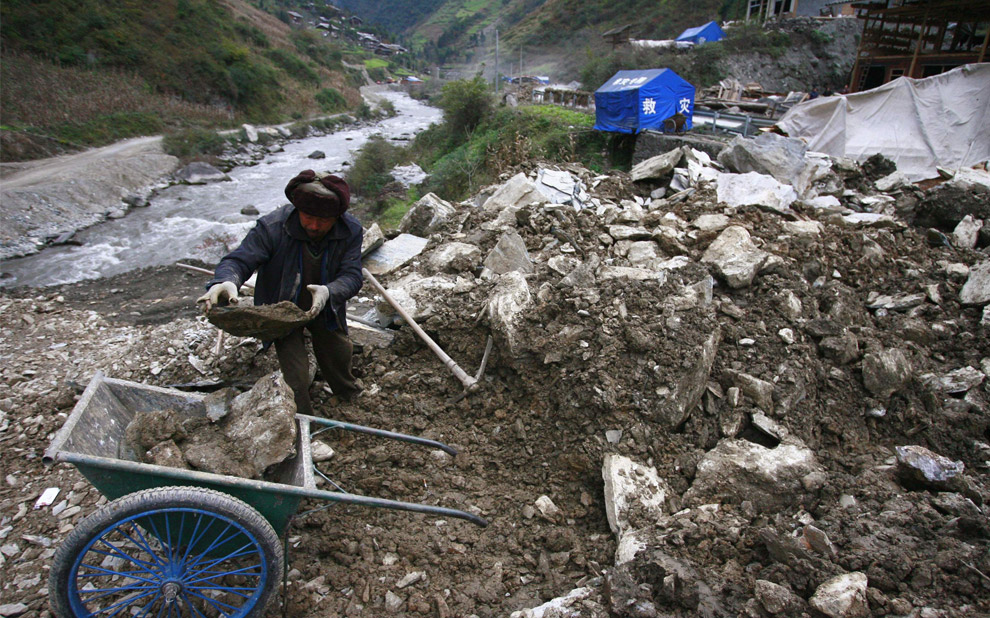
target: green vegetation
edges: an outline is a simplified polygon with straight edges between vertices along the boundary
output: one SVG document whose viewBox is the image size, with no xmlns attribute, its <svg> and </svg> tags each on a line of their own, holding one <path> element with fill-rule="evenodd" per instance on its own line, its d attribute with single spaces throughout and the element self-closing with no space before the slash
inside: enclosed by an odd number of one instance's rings
<svg viewBox="0 0 990 618">
<path fill-rule="evenodd" d="M 215 156 L 220 155 L 229 141 L 215 132 L 203 129 L 192 128 L 163 136 L 163 150 L 168 154 L 184 159 L 192 158 L 201 155 L 210 155 Z"/>
<path fill-rule="evenodd" d="M 338 112 L 347 109 L 347 103 L 342 94 L 334 88 L 324 88 L 314 96 L 322 111 L 329 113 Z"/>
</svg>

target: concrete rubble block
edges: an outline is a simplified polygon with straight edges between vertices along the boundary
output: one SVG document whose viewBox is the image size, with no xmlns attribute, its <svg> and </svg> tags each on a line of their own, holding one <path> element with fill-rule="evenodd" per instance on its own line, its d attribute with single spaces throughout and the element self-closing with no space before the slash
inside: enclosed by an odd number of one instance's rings
<svg viewBox="0 0 990 618">
<path fill-rule="evenodd" d="M 596 285 L 596 275 L 600 262 L 598 255 L 593 253 L 588 258 L 577 266 L 558 283 L 558 287 L 591 288 Z"/>
<path fill-rule="evenodd" d="M 898 171 L 892 173 L 879 179 L 874 182 L 875 187 L 881 192 L 888 193 L 907 186 L 911 184 L 910 180 L 906 175 Z"/>
<path fill-rule="evenodd" d="M 631 529 L 654 523 L 663 515 L 667 498 L 671 493 L 670 487 L 658 474 L 655 468 L 641 465 L 624 456 L 613 454 L 607 454 L 604 459 L 602 472 L 607 520 L 612 531 L 618 538 Z M 630 523 L 630 517 L 634 515 L 637 521 Z"/>
<path fill-rule="evenodd" d="M 646 216 L 646 211 L 643 206 L 636 202 L 631 200 L 622 200 L 621 205 L 621 209 L 615 213 L 615 221 L 628 224 L 635 225 L 639 224 Z"/>
<path fill-rule="evenodd" d="M 618 241 L 627 240 L 636 241 L 649 240 L 652 236 L 651 232 L 641 227 L 635 227 L 620 225 L 611 225 L 608 229 L 609 236 Z"/>
<path fill-rule="evenodd" d="M 717 197 L 718 201 L 733 207 L 750 206 L 761 206 L 782 214 L 791 214 L 790 205 L 798 199 L 798 195 L 793 188 L 776 180 L 773 177 L 755 172 L 749 172 L 744 174 L 719 173 L 717 179 Z"/>
<path fill-rule="evenodd" d="M 809 499 L 820 487 L 824 480 L 824 472 L 817 462 L 814 453 L 796 437 L 788 436 L 776 447 L 770 448 L 742 439 L 723 439 L 698 462 L 695 480 L 684 496 L 685 505 L 697 505 L 714 501 L 737 504 L 746 500 L 751 501 L 758 510 L 768 512 L 792 507 Z"/>
<path fill-rule="evenodd" d="M 653 266 L 659 261 L 660 255 L 657 245 L 653 240 L 646 241 L 632 241 L 629 245 L 625 253 L 626 258 L 632 266 L 648 268 Z"/>
<path fill-rule="evenodd" d="M 541 168 L 537 172 L 537 178 L 534 184 L 537 189 L 548 201 L 558 204 L 567 204 L 577 208 L 583 207 L 590 198 L 582 183 L 567 171 L 553 170 Z"/>
<path fill-rule="evenodd" d="M 764 610 L 773 615 L 783 614 L 788 615 L 795 614 L 806 606 L 805 600 L 786 587 L 766 580 L 758 579 L 754 585 L 754 595 Z"/>
<path fill-rule="evenodd" d="M 965 481 L 963 477 L 964 465 L 962 461 L 951 460 L 924 447 L 913 445 L 895 447 L 898 476 L 910 483 L 920 484 L 927 489 L 938 491 L 958 491 L 964 487 Z"/>
<path fill-rule="evenodd" d="M 378 223 L 373 223 L 369 228 L 365 229 L 362 239 L 361 254 L 362 258 L 384 245 L 386 239 Z"/>
<path fill-rule="evenodd" d="M 981 306 L 990 303 L 990 260 L 985 260 L 976 264 L 969 269 L 968 278 L 960 293 L 960 302 L 965 305 L 977 305 Z"/>
<path fill-rule="evenodd" d="M 194 161 L 183 168 L 175 172 L 175 177 L 181 182 L 188 184 L 205 184 L 210 182 L 230 180 L 229 176 L 215 167 L 205 162 Z"/>
<path fill-rule="evenodd" d="M 799 193 L 804 194 L 818 172 L 818 165 L 815 161 L 806 159 L 807 148 L 801 140 L 782 136 L 772 133 L 764 133 L 753 139 L 735 137 L 718 155 L 718 161 L 732 171 L 739 173 L 755 172 L 772 176 L 782 183 L 790 185 Z"/>
<path fill-rule="evenodd" d="M 417 201 L 404 216 L 400 223 L 398 228 L 400 232 L 426 237 L 437 231 L 457 210 L 453 205 L 432 193 L 428 193 Z"/>
<path fill-rule="evenodd" d="M 603 266 L 598 269 L 597 278 L 600 281 L 618 280 L 637 281 L 656 281 L 658 285 L 663 285 L 666 280 L 666 271 L 631 267 L 609 266 Z"/>
<path fill-rule="evenodd" d="M 959 224 L 955 228 L 952 233 L 953 243 L 957 248 L 971 249 L 975 248 L 981 231 L 984 224 L 983 220 L 974 219 L 971 215 L 967 214 Z"/>
<path fill-rule="evenodd" d="M 697 217 L 692 223 L 693 226 L 704 232 L 720 232 L 730 225 L 730 218 L 723 214 L 704 214 Z"/>
<path fill-rule="evenodd" d="M 654 179 L 660 179 L 673 171 L 676 166 L 680 163 L 684 155 L 683 148 L 675 148 L 675 149 L 663 154 L 644 160 L 633 167 L 630 172 L 630 177 L 633 182 Z"/>
<path fill-rule="evenodd" d="M 508 230 L 502 234 L 495 246 L 484 261 L 485 270 L 490 274 L 500 275 L 510 272 L 530 273 L 534 271 L 534 266 L 530 258 L 523 238 L 514 230 Z"/>
<path fill-rule="evenodd" d="M 541 517 L 549 521 L 556 521 L 561 517 L 562 512 L 548 496 L 542 495 L 535 501 L 534 506 Z"/>
<path fill-rule="evenodd" d="M 784 231 L 789 234 L 801 237 L 816 237 L 821 235 L 825 227 L 819 221 L 783 221 L 782 226 Z"/>
<path fill-rule="evenodd" d="M 720 277 L 732 288 L 741 288 L 749 286 L 768 258 L 770 254 L 761 250 L 752 242 L 749 232 L 741 226 L 729 226 L 710 245 L 702 257 L 702 263 L 712 264 Z"/>
<path fill-rule="evenodd" d="M 716 328 L 701 344 L 694 355 L 690 356 L 694 362 L 693 366 L 684 373 L 671 397 L 661 404 L 657 412 L 660 423 L 666 428 L 671 429 L 680 426 L 698 405 L 706 388 L 721 339 L 721 330 Z"/>
<path fill-rule="evenodd" d="M 946 374 L 939 376 L 932 374 L 927 374 L 920 376 L 921 382 L 937 392 L 950 395 L 957 395 L 967 392 L 983 383 L 986 377 L 983 372 L 970 366 L 966 366 L 952 371 Z"/>
<path fill-rule="evenodd" d="M 399 268 L 421 253 L 428 243 L 428 239 L 410 234 L 402 234 L 386 242 L 379 248 L 373 251 L 364 259 L 363 264 L 373 275 L 385 275 Z"/>
<path fill-rule="evenodd" d="M 294 455 L 297 429 L 294 416 L 296 410 L 293 393 L 278 371 L 260 379 L 251 390 L 239 395 L 232 400 L 230 413 L 220 422 L 202 429 L 193 434 L 183 446 L 186 462 L 196 469 L 219 474 L 230 474 L 247 478 L 260 478 L 265 469 Z"/>
<path fill-rule="evenodd" d="M 476 245 L 458 242 L 451 242 L 440 246 L 431 254 L 428 260 L 428 266 L 434 272 L 443 272 L 454 273 L 472 271 L 482 262 L 482 252 Z"/>
<path fill-rule="evenodd" d="M 920 305 L 926 300 L 928 294 L 922 293 L 916 293 L 912 294 L 886 295 L 877 296 L 867 302 L 867 307 L 871 309 L 877 309 L 882 308 L 891 311 L 904 311 Z"/>
<path fill-rule="evenodd" d="M 485 201 L 482 207 L 486 212 L 498 212 L 507 209 L 517 210 L 529 206 L 541 204 L 549 201 L 539 191 L 534 183 L 527 178 L 525 174 L 519 173 L 498 188 L 492 196 Z"/>
<path fill-rule="evenodd" d="M 831 578 L 818 587 L 809 602 L 814 609 L 831 618 L 868 618 L 872 615 L 869 606 L 867 595 L 868 580 L 866 575 L 860 572 L 853 572 Z"/>
<path fill-rule="evenodd" d="M 866 354 L 863 358 L 862 365 L 863 383 L 867 390 L 879 398 L 885 399 L 904 388 L 912 378 L 914 372 L 912 364 L 905 351 L 895 348 L 890 348 Z"/>
<path fill-rule="evenodd" d="M 526 336 L 521 332 L 520 324 L 526 311 L 532 303 L 532 298 L 527 281 L 523 275 L 515 270 L 500 277 L 488 300 L 487 306 L 488 314 L 493 330 L 501 341 L 503 349 L 513 357 L 519 357 L 525 353 Z"/>
</svg>

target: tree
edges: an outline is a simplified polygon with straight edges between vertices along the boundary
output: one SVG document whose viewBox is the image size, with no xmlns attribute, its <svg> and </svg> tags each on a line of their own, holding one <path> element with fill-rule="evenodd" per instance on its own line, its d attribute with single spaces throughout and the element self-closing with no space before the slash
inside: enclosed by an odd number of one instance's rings
<svg viewBox="0 0 990 618">
<path fill-rule="evenodd" d="M 479 76 L 471 80 L 462 80 L 450 82 L 444 85 L 438 105 L 443 111 L 444 119 L 451 135 L 459 138 L 468 135 L 483 121 L 490 115 L 494 107 L 493 100 L 489 92 L 487 82 Z"/>
</svg>

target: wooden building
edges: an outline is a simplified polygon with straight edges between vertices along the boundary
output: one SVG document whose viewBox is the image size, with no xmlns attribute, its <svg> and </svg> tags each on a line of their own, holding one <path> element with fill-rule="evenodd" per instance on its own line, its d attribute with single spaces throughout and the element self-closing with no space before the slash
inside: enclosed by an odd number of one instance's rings
<svg viewBox="0 0 990 618">
<path fill-rule="evenodd" d="M 851 92 L 871 89 L 902 76 L 917 78 L 929 77 L 965 64 L 989 61 L 988 46 L 990 39 L 990 0 L 875 0 L 870 2 L 858 2 L 853 5 L 859 17 L 864 20 L 864 28 L 849 86 Z"/>
</svg>

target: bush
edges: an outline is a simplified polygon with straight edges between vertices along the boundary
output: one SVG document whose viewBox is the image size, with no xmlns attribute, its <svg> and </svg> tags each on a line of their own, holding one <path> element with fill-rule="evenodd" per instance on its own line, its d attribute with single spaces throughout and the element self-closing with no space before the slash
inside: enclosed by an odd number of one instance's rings
<svg viewBox="0 0 990 618">
<path fill-rule="evenodd" d="M 317 85 L 319 84 L 319 74 L 297 56 L 290 53 L 282 49 L 270 49 L 264 54 L 279 67 L 292 77 L 301 82 Z"/>
<path fill-rule="evenodd" d="M 332 113 L 345 110 L 347 107 L 347 103 L 342 94 L 334 88 L 324 88 L 315 94 L 315 99 L 321 110 L 328 113 Z"/>
<path fill-rule="evenodd" d="M 163 150 L 168 154 L 181 158 L 188 158 L 200 155 L 207 155 L 218 156 L 222 153 L 227 143 L 225 138 L 212 131 L 201 129 L 189 129 L 180 132 L 167 134 L 163 137 Z"/>
<path fill-rule="evenodd" d="M 406 150 L 390 143 L 380 135 L 373 135 L 366 143 L 357 155 L 351 168 L 347 174 L 347 180 L 355 194 L 374 199 L 384 187 L 393 180 L 389 174 L 395 166 L 407 160 L 408 154 Z"/>
<path fill-rule="evenodd" d="M 450 82 L 444 85 L 437 105 L 443 110 L 443 116 L 448 130 L 448 134 L 456 139 L 465 138 L 483 121 L 488 118 L 494 107 L 493 99 L 489 92 L 487 82 L 479 76 L 471 80 L 462 80 Z"/>
</svg>

